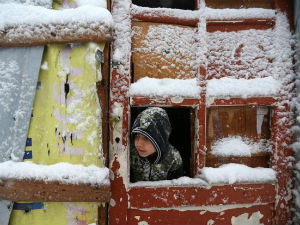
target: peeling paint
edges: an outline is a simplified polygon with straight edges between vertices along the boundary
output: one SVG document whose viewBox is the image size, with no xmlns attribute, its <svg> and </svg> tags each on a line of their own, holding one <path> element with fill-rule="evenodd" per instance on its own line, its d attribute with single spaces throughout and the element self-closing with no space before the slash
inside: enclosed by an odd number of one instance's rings
<svg viewBox="0 0 300 225">
<path fill-rule="evenodd" d="M 110 206 L 114 207 L 116 204 L 115 200 L 114 199 L 110 199 Z"/>
<path fill-rule="evenodd" d="M 256 126 L 258 138 L 262 137 L 261 136 L 261 130 L 264 118 L 264 116 L 268 114 L 268 108 L 266 107 L 257 107 L 257 126 Z"/>
<path fill-rule="evenodd" d="M 215 223 L 215 221 L 211 219 L 207 222 L 207 225 L 214 225 Z"/>
<path fill-rule="evenodd" d="M 155 210 L 166 211 L 172 210 L 185 211 L 196 211 L 205 210 L 205 212 L 203 214 L 206 212 L 210 212 L 219 213 L 227 210 L 245 208 L 250 208 L 254 206 L 259 206 L 268 205 L 268 203 L 255 203 L 251 204 L 239 204 L 221 205 L 201 206 L 188 206 L 164 208 L 153 207 L 151 208 L 138 208 L 132 207 L 132 209 L 138 209 L 141 211 L 151 211 Z"/>
<path fill-rule="evenodd" d="M 260 219 L 264 217 L 263 216 L 259 211 L 252 214 L 250 218 L 248 213 L 241 214 L 241 215 L 237 217 L 233 216 L 231 219 L 231 221 L 232 225 L 242 225 L 240 224 L 247 225 L 264 225 L 260 223 Z"/>
<path fill-rule="evenodd" d="M 147 221 L 141 221 L 137 224 L 140 225 L 149 225 Z"/>
</svg>

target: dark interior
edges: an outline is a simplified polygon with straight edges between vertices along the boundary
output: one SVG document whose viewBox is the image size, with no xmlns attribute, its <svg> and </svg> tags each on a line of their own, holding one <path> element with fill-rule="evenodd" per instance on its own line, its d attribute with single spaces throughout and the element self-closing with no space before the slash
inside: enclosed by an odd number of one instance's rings
<svg viewBox="0 0 300 225">
<path fill-rule="evenodd" d="M 191 176 L 190 166 L 191 152 L 191 147 L 192 149 L 191 142 L 191 115 L 192 109 L 185 107 L 161 107 L 165 109 L 168 114 L 172 127 L 172 131 L 170 136 L 169 141 L 175 148 L 179 150 L 180 153 L 183 160 L 184 176 Z M 148 107 L 131 107 L 131 124 L 130 129 L 134 121 L 138 114 Z"/>
<path fill-rule="evenodd" d="M 190 10 L 194 10 L 196 9 L 195 5 L 195 0 L 133 0 L 132 3 L 136 5 L 144 7 L 159 8 L 168 8 L 179 9 Z"/>
</svg>

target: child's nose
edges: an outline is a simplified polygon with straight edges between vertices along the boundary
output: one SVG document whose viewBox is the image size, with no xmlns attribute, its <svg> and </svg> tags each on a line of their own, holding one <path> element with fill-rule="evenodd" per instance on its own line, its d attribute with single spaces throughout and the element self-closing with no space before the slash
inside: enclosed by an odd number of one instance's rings
<svg viewBox="0 0 300 225">
<path fill-rule="evenodd" d="M 142 146 L 144 142 L 142 139 L 143 138 L 138 137 L 136 140 L 136 144 L 139 146 Z"/>
</svg>

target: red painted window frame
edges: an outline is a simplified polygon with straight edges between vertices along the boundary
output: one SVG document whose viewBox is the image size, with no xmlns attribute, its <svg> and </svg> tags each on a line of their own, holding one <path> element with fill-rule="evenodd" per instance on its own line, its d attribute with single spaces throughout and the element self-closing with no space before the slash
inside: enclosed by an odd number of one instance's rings
<svg viewBox="0 0 300 225">
<path fill-rule="evenodd" d="M 226 202 L 226 204 L 248 204 L 255 203 L 259 198 L 262 204 L 268 204 L 275 208 L 274 213 L 274 218 L 275 224 L 284 224 L 290 216 L 290 211 L 291 201 L 285 201 L 280 198 L 275 203 L 276 195 L 285 196 L 287 187 L 292 170 L 284 166 L 285 164 L 276 156 L 281 155 L 281 159 L 292 155 L 291 149 L 277 146 L 277 142 L 284 141 L 291 144 L 291 134 L 283 136 L 279 136 L 282 126 L 278 124 L 282 112 L 289 112 L 289 108 L 285 107 L 284 109 L 276 107 L 277 98 L 269 97 L 255 97 L 245 99 L 241 98 L 219 99 L 214 100 L 211 106 L 229 106 L 240 105 L 263 106 L 271 106 L 273 115 L 272 118 L 272 140 L 275 144 L 277 155 L 272 154 L 271 158 L 272 164 L 278 173 L 277 177 L 279 182 L 275 183 L 256 184 L 248 184 L 218 185 L 212 186 L 208 189 L 200 186 L 164 187 L 155 187 L 147 186 L 139 187 L 129 184 L 129 175 L 125 176 L 121 176 L 119 172 L 120 168 L 123 167 L 121 160 L 114 158 L 110 166 L 113 174 L 112 185 L 112 195 L 113 203 L 110 204 L 109 220 L 111 224 L 126 224 L 132 220 L 128 216 L 130 213 L 138 208 L 165 207 L 176 207 L 186 205 L 182 199 L 190 198 L 190 205 L 202 206 L 206 204 L 217 205 L 225 205 L 220 199 L 211 200 L 212 190 L 229 195 L 229 193 L 234 191 L 233 198 Z M 123 74 L 119 74 L 117 68 L 112 68 L 111 73 L 111 96 L 123 95 L 125 98 L 121 101 L 111 98 L 110 103 L 110 111 L 112 115 L 114 102 L 120 103 L 123 109 L 122 118 L 122 137 L 119 145 L 122 151 L 127 151 L 129 144 L 129 136 L 130 106 L 147 106 L 151 105 L 162 106 L 190 107 L 195 108 L 196 121 L 198 121 L 198 129 L 195 134 L 197 140 L 195 150 L 195 159 L 194 174 L 205 165 L 205 149 L 206 117 L 205 92 L 202 92 L 199 99 L 189 99 L 185 98 L 181 103 L 173 103 L 170 98 L 166 98 L 163 103 L 157 99 L 153 99 L 140 96 L 132 96 L 127 99 L 127 90 L 115 90 L 119 87 L 116 83 L 121 82 L 130 86 L 130 70 Z M 197 26 L 199 20 L 195 19 L 184 20 L 174 17 L 166 16 L 165 10 L 160 10 L 156 15 L 150 16 L 135 13 L 131 14 L 133 20 L 152 22 L 163 22 L 174 24 Z M 265 29 L 275 24 L 273 20 L 265 20 L 256 19 L 239 22 L 239 28 L 246 24 L 246 27 L 253 26 Z M 110 125 L 110 148 L 117 148 L 112 146 L 115 141 L 113 134 L 115 128 L 113 122 Z M 206 69 L 205 65 L 199 65 L 200 80 L 206 76 Z M 208 30 L 215 30 L 215 21 L 207 21 Z M 162 202 L 158 199 L 164 197 L 166 189 L 170 194 L 167 202 Z M 201 199 L 192 200 L 191 196 L 196 193 L 200 195 Z M 183 196 L 175 200 L 173 193 L 179 193 Z M 131 64 L 129 56 L 127 60 L 129 68 Z M 128 159 L 126 163 L 128 174 L 129 170 Z M 117 149 L 111 152 L 116 155 Z M 223 21 L 227 24 L 231 21 Z M 238 188 L 241 192 L 235 192 Z M 156 200 L 152 199 L 155 194 Z M 111 51 L 114 52 L 114 46 Z"/>
</svg>

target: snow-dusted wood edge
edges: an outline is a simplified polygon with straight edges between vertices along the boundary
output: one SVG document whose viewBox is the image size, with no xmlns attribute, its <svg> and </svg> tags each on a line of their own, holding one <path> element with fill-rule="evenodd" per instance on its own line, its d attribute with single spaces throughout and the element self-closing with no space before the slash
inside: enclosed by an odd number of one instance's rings
<svg viewBox="0 0 300 225">
<path fill-rule="evenodd" d="M 131 209 L 132 208 L 171 207 L 177 207 L 186 205 L 187 201 L 191 205 L 195 206 L 216 205 L 239 204 L 258 204 L 275 203 L 276 189 L 275 183 L 258 183 L 256 184 L 232 184 L 216 185 L 205 187 L 200 186 L 182 187 L 168 187 L 168 190 L 164 187 L 131 187 L 129 191 Z"/>
<path fill-rule="evenodd" d="M 36 201 L 59 202 L 109 202 L 111 194 L 110 189 L 110 184 L 91 185 L 87 184 L 66 184 L 55 181 L 46 182 L 42 180 L 22 180 L 11 179 L 7 180 L 0 180 L 0 199 L 15 201 Z"/>
<path fill-rule="evenodd" d="M 107 42 L 112 40 L 112 28 L 104 23 L 100 21 L 89 24 L 76 24 L 72 23 L 62 24 L 47 24 L 35 25 L 27 24 L 16 26 L 8 27 L 4 30 L 0 32 L 0 46 L 3 47 L 29 46 L 50 44 L 53 43 L 64 43 L 87 42 Z M 28 33 L 24 36 L 24 30 Z"/>
<path fill-rule="evenodd" d="M 131 8 L 131 14 L 133 19 L 138 21 L 155 22 L 162 22 L 166 23 L 193 26 L 197 25 L 200 17 L 206 18 L 209 23 L 213 25 L 222 21 L 222 23 L 227 24 L 248 24 L 253 26 L 253 24 L 258 25 L 273 24 L 275 16 L 275 10 L 271 9 L 262 9 L 258 8 L 248 9 L 222 9 L 202 8 L 199 10 L 185 10 L 177 9 L 159 8 L 155 8 L 141 7 L 133 4 Z"/>
<path fill-rule="evenodd" d="M 17 4 L 10 3 L 12 4 L 1 4 L 0 18 L 0 46 L 21 46 L 42 45 L 52 43 L 63 43 L 86 42 L 92 41 L 95 42 L 99 42 L 110 41 L 112 38 L 112 33 L 113 21 L 110 12 L 106 9 L 89 5 L 83 6 L 77 8 L 60 10 L 47 9 L 42 7 L 36 6 Z"/>
<path fill-rule="evenodd" d="M 94 165 L 85 166 L 80 164 L 73 164 L 62 162 L 50 165 L 46 165 L 36 164 L 30 161 L 24 162 L 5 161 L 5 162 L 0 163 L 0 199 L 3 199 L 15 201 L 47 201 L 58 202 L 62 201 L 77 202 L 108 202 L 110 198 L 110 191 L 109 170 L 105 167 L 98 167 Z"/>
<path fill-rule="evenodd" d="M 151 105 L 161 105 L 184 106 L 191 106 L 191 107 L 199 105 L 201 103 L 199 99 L 192 98 L 170 97 L 155 97 L 151 98 L 143 96 L 131 96 L 130 99 L 130 103 L 132 106 Z M 276 98 L 272 97 L 253 97 L 243 98 L 233 97 L 225 99 L 225 98 L 212 97 L 208 97 L 206 101 L 206 105 L 209 106 L 220 106 L 237 105 L 241 105 L 264 106 L 271 106 L 275 104 L 276 102 Z"/>
</svg>

